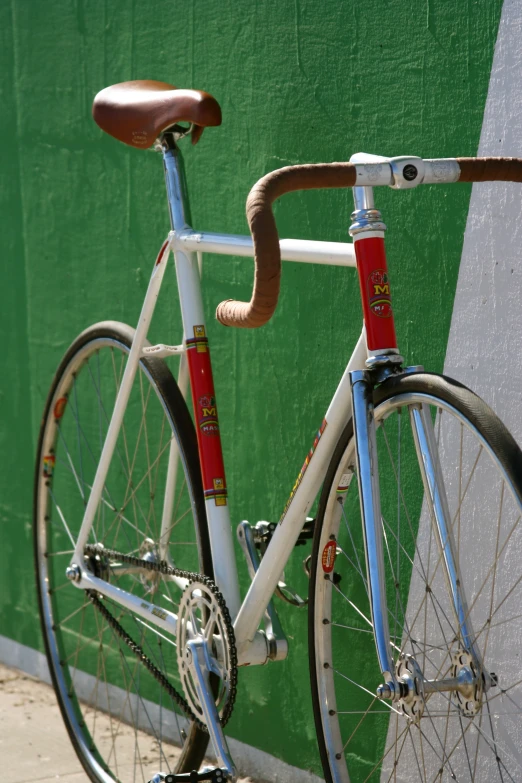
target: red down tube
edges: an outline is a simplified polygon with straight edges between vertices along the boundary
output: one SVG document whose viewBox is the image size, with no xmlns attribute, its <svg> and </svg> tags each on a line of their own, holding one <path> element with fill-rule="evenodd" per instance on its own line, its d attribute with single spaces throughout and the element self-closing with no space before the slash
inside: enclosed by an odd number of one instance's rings
<svg viewBox="0 0 522 783">
<path fill-rule="evenodd" d="M 188 362 L 200 461 L 205 499 L 213 499 L 216 506 L 227 506 L 227 490 L 218 419 L 208 341 L 204 325 L 194 326 L 194 338 L 186 339 Z"/>
<path fill-rule="evenodd" d="M 354 238 L 354 242 L 364 319 L 366 329 L 368 349 L 372 352 L 377 352 L 388 349 L 397 349 L 397 344 L 391 298 L 389 279 L 383 237 Z"/>
</svg>

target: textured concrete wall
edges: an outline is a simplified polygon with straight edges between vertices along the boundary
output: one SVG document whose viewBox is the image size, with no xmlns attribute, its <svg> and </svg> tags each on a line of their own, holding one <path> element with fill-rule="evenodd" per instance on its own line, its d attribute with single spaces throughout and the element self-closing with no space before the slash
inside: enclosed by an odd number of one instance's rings
<svg viewBox="0 0 522 783">
<path fill-rule="evenodd" d="M 155 155 L 127 148 L 101 133 L 90 118 L 91 97 L 105 85 L 133 78 L 154 78 L 211 91 L 223 105 L 224 125 L 206 131 L 200 144 L 186 155 L 195 228 L 245 233 L 244 200 L 252 183 L 269 170 L 290 163 L 344 160 L 354 151 L 431 157 L 476 154 L 502 2 L 485 0 L 462 7 L 439 0 L 422 4 L 405 0 L 387 4 L 301 0 L 294 3 L 196 0 L 173 3 L 151 0 L 145 7 L 122 1 L 0 1 L 0 49 L 2 110 L 0 114 L 1 332 L 2 336 L 0 518 L 2 525 L 0 615 L 2 633 L 32 647 L 40 647 L 31 558 L 31 491 L 34 448 L 45 394 L 58 360 L 73 336 L 91 322 L 109 317 L 135 322 L 155 253 L 168 228 L 160 161 Z M 360 309 L 353 271 L 286 265 L 280 307 L 269 327 L 253 332 L 225 330 L 209 318 L 217 302 L 227 297 L 248 298 L 253 274 L 248 261 L 215 257 L 205 261 L 204 284 L 233 520 L 277 519 L 360 328 Z M 439 371 L 443 367 L 470 193 L 466 185 L 407 193 L 382 192 L 378 199 L 389 227 L 388 244 L 400 346 L 408 361 Z M 282 606 L 281 617 L 293 646 L 287 663 L 242 672 L 239 701 L 230 734 L 297 765 L 319 771 L 308 684 L 305 613 Z M 351 193 L 289 195 L 275 210 L 282 235 L 345 241 L 351 206 Z M 151 331 L 154 342 L 179 339 L 180 318 L 172 279 L 166 284 Z M 305 590 L 298 551 L 286 577 Z"/>
</svg>

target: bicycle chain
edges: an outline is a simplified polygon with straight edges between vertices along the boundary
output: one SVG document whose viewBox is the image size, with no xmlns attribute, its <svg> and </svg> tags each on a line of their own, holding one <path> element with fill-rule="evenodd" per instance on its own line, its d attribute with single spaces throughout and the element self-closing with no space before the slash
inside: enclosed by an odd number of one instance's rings
<svg viewBox="0 0 522 783">
<path fill-rule="evenodd" d="M 125 563 L 169 576 L 174 576 L 188 580 L 189 584 L 195 582 L 201 582 L 210 590 L 216 599 L 224 619 L 230 644 L 229 654 L 232 666 L 229 697 L 219 723 L 224 727 L 231 716 L 237 692 L 237 652 L 233 627 L 228 608 L 222 595 L 214 581 L 205 575 L 171 567 L 164 561 L 156 563 L 147 561 L 140 558 L 100 547 L 96 545 L 87 545 L 83 552 L 89 556 L 105 556 L 110 559 Z M 100 600 L 96 591 L 92 590 L 85 590 L 93 604 L 157 681 L 162 686 L 190 720 L 196 723 L 199 728 L 208 733 L 208 728 L 201 720 L 194 715 L 187 701 L 171 684 L 166 677 L 147 656 L 139 645 L 134 641 L 117 620 Z"/>
</svg>

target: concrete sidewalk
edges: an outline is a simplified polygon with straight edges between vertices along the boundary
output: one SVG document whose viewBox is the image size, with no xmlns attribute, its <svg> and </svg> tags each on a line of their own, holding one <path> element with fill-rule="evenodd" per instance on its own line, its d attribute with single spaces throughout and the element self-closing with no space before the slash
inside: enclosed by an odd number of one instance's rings
<svg viewBox="0 0 522 783">
<path fill-rule="evenodd" d="M 61 780 L 70 783 L 89 783 L 89 779 L 83 771 L 70 742 L 52 689 L 31 676 L 0 664 L 0 754 L 2 779 L 7 783 L 54 783 Z"/>
<path fill-rule="evenodd" d="M 60 780 L 69 783 L 89 783 L 89 779 L 83 770 L 72 747 L 57 704 L 53 689 L 35 678 L 18 670 L 0 664 L 0 778 L 3 783 L 55 783 Z M 153 738 L 143 734 L 145 743 L 149 743 L 151 758 L 155 752 Z M 130 758 L 132 758 L 132 733 L 129 728 Z M 250 778 L 242 778 L 243 783 L 250 783 Z M 118 772 L 124 777 L 125 769 Z M 129 781 L 134 778 L 130 770 Z"/>
<path fill-rule="evenodd" d="M 72 748 L 52 689 L 48 684 L 50 680 L 46 659 L 44 654 L 0 634 L 0 761 L 0 783 L 49 783 L 53 781 L 69 781 L 73 783 L 89 783 Z M 244 783 L 252 780 L 273 783 L 324 783 L 323 779 L 310 771 L 293 766 L 266 752 L 232 737 L 228 737 L 229 748 Z M 137 738 L 143 760 L 147 760 L 155 771 L 159 768 L 157 747 L 150 735 L 141 733 L 136 737 L 130 727 L 120 727 L 120 738 L 126 732 L 129 744 L 128 758 L 133 761 Z M 125 781 L 134 781 L 134 764 L 130 761 L 130 771 L 118 766 L 118 776 Z M 164 746 L 163 750 L 170 762 L 174 760 L 178 749 Z M 107 731 L 100 734 L 99 746 L 103 753 L 103 735 L 110 738 L 110 721 L 107 720 Z"/>
</svg>

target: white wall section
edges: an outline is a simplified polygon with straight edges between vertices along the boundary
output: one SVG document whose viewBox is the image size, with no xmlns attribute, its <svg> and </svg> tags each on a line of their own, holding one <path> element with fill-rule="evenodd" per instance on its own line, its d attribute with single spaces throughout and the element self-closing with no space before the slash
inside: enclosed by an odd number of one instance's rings
<svg viewBox="0 0 522 783">
<path fill-rule="evenodd" d="M 522 185 L 509 183 L 480 183 L 473 186 L 444 369 L 445 374 L 464 383 L 479 394 L 497 413 L 521 445 L 522 437 Z M 477 156 L 522 156 L 522 4 L 517 0 L 505 0 L 496 45 L 479 147 Z"/>
</svg>

